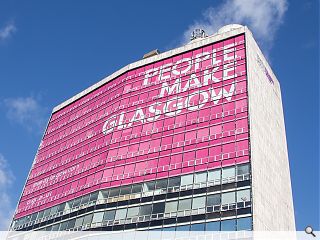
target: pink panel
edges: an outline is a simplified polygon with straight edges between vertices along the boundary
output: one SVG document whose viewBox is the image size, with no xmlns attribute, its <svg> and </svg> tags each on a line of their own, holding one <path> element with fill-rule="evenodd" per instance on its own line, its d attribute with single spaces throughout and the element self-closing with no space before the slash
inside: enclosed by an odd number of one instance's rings
<svg viewBox="0 0 320 240">
<path fill-rule="evenodd" d="M 248 121 L 246 67 L 244 34 L 236 37 L 219 42 L 132 70 L 107 83 L 52 115 L 34 164 L 24 190 L 15 218 L 29 214 L 95 190 L 160 178 L 227 166 L 249 161 Z"/>
</svg>

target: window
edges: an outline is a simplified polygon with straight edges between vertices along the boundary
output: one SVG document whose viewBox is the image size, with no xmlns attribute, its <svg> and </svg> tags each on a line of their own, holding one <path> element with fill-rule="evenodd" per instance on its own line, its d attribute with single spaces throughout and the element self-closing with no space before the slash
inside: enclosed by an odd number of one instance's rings
<svg viewBox="0 0 320 240">
<path fill-rule="evenodd" d="M 99 223 L 103 221 L 104 212 L 97 212 L 95 213 L 94 213 L 92 221 L 92 223 Z"/>
<path fill-rule="evenodd" d="M 62 222 L 60 225 L 59 231 L 63 231 L 67 229 L 68 223 L 68 221 L 64 221 L 66 222 Z"/>
<path fill-rule="evenodd" d="M 221 222 L 221 231 L 235 231 L 236 229 L 236 220 L 234 219 L 230 220 L 226 220 Z"/>
<path fill-rule="evenodd" d="M 192 209 L 204 208 L 205 206 L 206 201 L 206 197 L 196 197 L 198 198 L 193 198 Z"/>
<path fill-rule="evenodd" d="M 162 180 L 157 180 L 156 185 L 156 189 L 161 189 L 165 190 L 167 187 L 167 179 L 160 179 Z"/>
<path fill-rule="evenodd" d="M 166 202 L 165 207 L 165 213 L 175 212 L 177 211 L 178 201 L 172 201 L 170 202 Z"/>
<path fill-rule="evenodd" d="M 132 191 L 130 192 L 135 193 L 141 193 L 141 191 L 142 185 L 140 184 L 136 184 L 132 186 Z"/>
<path fill-rule="evenodd" d="M 92 212 L 91 214 L 87 215 L 84 217 L 83 226 L 88 225 L 86 224 L 91 224 L 93 216 Z"/>
<path fill-rule="evenodd" d="M 235 179 L 234 180 L 235 174 L 235 167 L 230 167 L 226 168 L 223 168 L 222 171 L 222 183 L 225 183 L 234 181 Z"/>
<path fill-rule="evenodd" d="M 126 217 L 127 212 L 127 208 L 123 208 L 125 209 L 117 209 L 116 212 L 115 216 L 115 220 L 125 219 Z"/>
<path fill-rule="evenodd" d="M 81 201 L 81 205 L 84 204 L 88 203 L 90 198 L 90 195 L 87 195 L 83 196 Z"/>
<path fill-rule="evenodd" d="M 43 217 L 46 217 L 50 215 L 50 211 L 51 209 L 50 208 L 45 210 L 44 211 Z"/>
<path fill-rule="evenodd" d="M 180 200 L 179 203 L 178 207 L 178 211 L 188 210 L 191 209 L 191 199 L 183 199 L 185 200 Z"/>
<path fill-rule="evenodd" d="M 180 182 L 180 177 L 175 177 L 173 178 L 169 178 L 168 188 L 169 187 L 175 187 L 180 186 L 181 180 Z"/>
<path fill-rule="evenodd" d="M 50 215 L 54 215 L 53 214 L 57 213 L 58 209 L 58 206 L 55 206 L 51 208 Z"/>
<path fill-rule="evenodd" d="M 109 194 L 109 190 L 103 190 L 101 191 L 100 191 L 99 195 L 99 199 L 107 199 Z"/>
<path fill-rule="evenodd" d="M 108 210 L 110 211 L 105 211 L 103 221 L 113 221 L 115 218 L 115 212 L 117 211 L 113 210 Z"/>
<path fill-rule="evenodd" d="M 245 165 L 238 165 L 237 168 L 237 176 L 240 176 L 249 174 L 249 165 L 247 164 L 243 164 Z"/>
<path fill-rule="evenodd" d="M 121 187 L 120 194 L 121 195 L 126 195 L 131 193 L 131 186 L 123 186 L 125 187 Z"/>
<path fill-rule="evenodd" d="M 252 230 L 252 218 L 250 217 L 246 217 L 248 218 L 241 218 L 237 219 L 237 229 L 238 231 L 245 230 Z"/>
<path fill-rule="evenodd" d="M 188 225 L 184 225 L 186 226 L 178 226 L 176 227 L 176 231 L 189 231 L 190 226 Z"/>
<path fill-rule="evenodd" d="M 206 183 L 207 181 L 207 173 L 205 172 L 201 173 L 196 173 L 195 176 L 195 183 Z"/>
<path fill-rule="evenodd" d="M 64 211 L 65 207 L 66 207 L 66 203 L 65 203 L 58 205 L 58 212 L 60 212 Z"/>
<path fill-rule="evenodd" d="M 119 195 L 120 189 L 118 188 L 112 188 L 114 189 L 110 189 L 109 194 L 109 198 L 114 197 L 118 197 Z"/>
<path fill-rule="evenodd" d="M 81 202 L 81 198 L 76 198 L 73 203 L 72 208 L 74 208 L 79 206 Z"/>
<path fill-rule="evenodd" d="M 181 176 L 181 186 L 183 186 L 193 184 L 193 174 L 191 174 L 187 175 Z"/>
<path fill-rule="evenodd" d="M 52 226 L 51 231 L 58 231 L 60 226 L 60 224 L 56 224 Z"/>
<path fill-rule="evenodd" d="M 67 229 L 69 229 L 74 228 L 76 220 L 77 219 L 72 219 L 68 221 L 68 224 Z"/>
<path fill-rule="evenodd" d="M 76 219 L 74 227 L 75 227 L 75 228 L 83 225 L 83 223 L 84 217 L 81 217 Z"/>
<path fill-rule="evenodd" d="M 250 191 L 248 188 L 247 190 L 237 191 L 237 202 L 248 201 L 250 201 L 251 197 L 250 199 Z"/>
<path fill-rule="evenodd" d="M 220 205 L 221 201 L 221 196 L 220 194 L 216 194 L 214 195 L 208 195 L 207 198 L 207 206 L 211 206 Z"/>
<path fill-rule="evenodd" d="M 223 205 L 233 203 L 235 203 L 235 192 L 229 192 L 227 193 L 222 193 L 221 204 Z"/>
<path fill-rule="evenodd" d="M 163 228 L 163 231 L 175 231 L 175 227 L 166 227 L 168 228 Z"/>
<path fill-rule="evenodd" d="M 33 221 L 37 219 L 37 214 L 39 213 L 33 213 L 30 220 Z M 58 207 L 57 205 L 57 209 L 58 211 Z"/>
<path fill-rule="evenodd" d="M 37 218 L 38 219 L 39 219 L 43 218 L 44 212 L 43 210 L 39 212 Z"/>
<path fill-rule="evenodd" d="M 74 200 L 70 200 L 72 201 L 67 202 L 65 206 L 65 209 L 63 210 L 68 210 L 73 207 L 72 206 Z"/>
<path fill-rule="evenodd" d="M 95 193 L 91 193 L 90 197 L 90 201 L 96 201 L 98 198 L 98 192 L 93 192 Z"/>
<path fill-rule="evenodd" d="M 145 206 L 141 206 L 139 212 L 139 216 L 150 215 L 152 212 L 152 205 L 143 205 Z"/>
<path fill-rule="evenodd" d="M 220 183 L 221 175 L 221 170 L 219 169 L 217 170 L 209 171 L 208 174 L 208 181 L 211 182 L 215 182 L 213 183 L 218 184 Z"/>
<path fill-rule="evenodd" d="M 143 183 L 143 192 L 153 191 L 155 188 L 155 181 L 150 181 L 152 182 L 147 182 Z"/>
<path fill-rule="evenodd" d="M 132 208 L 128 208 L 127 214 L 127 218 L 130 218 L 135 217 L 139 215 L 139 207 L 130 207 Z"/>
<path fill-rule="evenodd" d="M 205 224 L 203 223 L 199 224 L 192 224 L 191 227 L 190 231 L 204 231 L 205 227 Z"/>
<path fill-rule="evenodd" d="M 206 223 L 206 231 L 220 231 L 220 221 L 216 221 L 218 222 L 210 222 Z"/>
<path fill-rule="evenodd" d="M 163 213 L 164 213 L 165 207 L 165 202 L 162 202 L 158 203 L 154 203 L 153 206 L 152 214 Z"/>
</svg>

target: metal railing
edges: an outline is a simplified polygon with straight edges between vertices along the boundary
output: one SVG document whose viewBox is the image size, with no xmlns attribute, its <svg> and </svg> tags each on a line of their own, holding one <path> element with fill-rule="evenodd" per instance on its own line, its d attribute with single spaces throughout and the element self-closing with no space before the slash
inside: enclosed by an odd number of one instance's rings
<svg viewBox="0 0 320 240">
<path fill-rule="evenodd" d="M 149 221 L 156 220 L 160 220 L 170 218 L 183 217 L 187 216 L 203 214 L 207 213 L 227 211 L 232 210 L 249 207 L 251 206 L 251 201 L 244 201 L 242 202 L 232 203 L 221 205 L 217 205 L 209 206 L 193 209 L 187 209 L 179 211 L 173 212 L 162 213 L 152 214 L 140 216 L 135 216 L 130 218 L 110 220 L 104 221 L 102 222 L 88 223 L 84 225 L 75 227 L 67 230 L 72 231 L 76 231 L 88 229 L 93 229 L 98 227 L 102 227 L 118 225 L 129 224 Z"/>
</svg>

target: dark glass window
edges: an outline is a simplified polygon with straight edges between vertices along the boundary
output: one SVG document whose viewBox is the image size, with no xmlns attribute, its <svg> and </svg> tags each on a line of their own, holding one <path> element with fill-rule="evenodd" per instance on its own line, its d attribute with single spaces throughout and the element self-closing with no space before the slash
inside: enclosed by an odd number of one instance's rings
<svg viewBox="0 0 320 240">
<path fill-rule="evenodd" d="M 105 211 L 104 217 L 103 220 L 104 221 L 114 220 L 115 218 L 115 210 L 108 210 L 110 211 Z"/>
<path fill-rule="evenodd" d="M 43 217 L 44 211 L 42 211 L 44 210 L 40 211 L 37 217 L 37 219 L 39 219 Z"/>
<path fill-rule="evenodd" d="M 59 231 L 63 231 L 67 229 L 68 223 L 68 221 L 64 221 L 66 222 L 62 222 L 60 225 L 60 227 Z"/>
<path fill-rule="evenodd" d="M 139 212 L 139 216 L 150 215 L 152 212 L 152 205 L 143 205 L 145 206 L 141 206 Z"/>
<path fill-rule="evenodd" d="M 181 177 L 173 177 L 175 178 L 170 178 L 169 180 L 168 187 L 173 187 L 180 186 L 180 181 L 181 183 L 180 178 Z"/>
<path fill-rule="evenodd" d="M 81 198 L 76 198 L 73 203 L 72 208 L 77 207 L 79 206 L 81 202 Z"/>
<path fill-rule="evenodd" d="M 155 203 L 153 204 L 153 208 L 152 212 L 153 214 L 160 213 L 164 213 L 165 207 L 165 202 L 161 202 L 159 203 Z"/>
<path fill-rule="evenodd" d="M 74 228 L 76 220 L 77 219 L 72 219 L 68 221 L 68 224 L 67 229 L 69 229 Z"/>
<path fill-rule="evenodd" d="M 83 224 L 84 226 L 88 224 L 91 224 L 93 216 L 92 212 L 91 214 L 85 216 L 84 219 Z"/>
<path fill-rule="evenodd" d="M 250 217 L 246 217 L 248 218 L 241 218 L 237 219 L 237 229 L 238 231 L 245 230 L 252 230 L 252 218 Z"/>
<path fill-rule="evenodd" d="M 109 190 L 102 190 L 101 193 L 103 199 L 107 199 L 109 194 Z"/>
<path fill-rule="evenodd" d="M 31 217 L 31 221 L 33 221 L 37 219 L 37 214 L 39 213 L 33 213 Z"/>
<path fill-rule="evenodd" d="M 135 193 L 141 193 L 141 191 L 142 185 L 140 184 L 136 184 L 132 186 L 132 191 L 130 192 Z"/>
<path fill-rule="evenodd" d="M 118 188 L 112 188 L 114 189 L 110 189 L 109 194 L 110 199 L 111 197 L 115 197 L 119 196 L 120 189 Z"/>
<path fill-rule="evenodd" d="M 75 227 L 79 227 L 83 225 L 83 223 L 84 217 L 81 217 L 77 218 L 75 223 Z"/>
<path fill-rule="evenodd" d="M 191 225 L 191 229 L 189 230 L 194 231 L 204 231 L 205 229 L 205 224 L 203 223 L 199 224 L 193 224 Z"/>
<path fill-rule="evenodd" d="M 232 220 L 227 220 L 221 221 L 221 231 L 236 231 L 236 220 L 234 219 L 230 219 Z"/>
<path fill-rule="evenodd" d="M 169 227 L 167 228 L 163 228 L 163 231 L 175 231 L 175 227 Z"/>
<path fill-rule="evenodd" d="M 206 231 L 220 231 L 220 221 L 215 221 L 217 222 L 210 222 L 206 223 Z"/>
<path fill-rule="evenodd" d="M 62 212 L 65 208 L 66 203 L 61 203 L 63 204 L 58 205 L 58 212 Z"/>
<path fill-rule="evenodd" d="M 219 194 L 215 194 L 213 195 L 208 195 L 207 198 L 207 206 L 211 206 L 220 205 L 221 201 L 221 195 Z"/>
<path fill-rule="evenodd" d="M 243 165 L 238 165 L 237 168 L 237 175 L 239 175 L 248 174 L 249 172 L 249 165 L 247 164 Z"/>
<path fill-rule="evenodd" d="M 178 226 L 176 227 L 176 231 L 189 231 L 190 226 L 189 225 L 185 225 L 183 226 Z"/>
<path fill-rule="evenodd" d="M 83 195 L 81 202 L 81 206 L 83 204 L 87 204 L 89 202 L 90 196 L 91 195 L 85 195 L 84 197 Z"/>
<path fill-rule="evenodd" d="M 95 193 L 91 193 L 90 196 L 90 201 L 96 201 L 98 198 L 98 192 L 93 192 Z"/>
<path fill-rule="evenodd" d="M 50 208 L 45 210 L 44 211 L 43 217 L 46 217 L 50 215 L 51 208 L 50 210 Z"/>
<path fill-rule="evenodd" d="M 56 224 L 52 226 L 51 231 L 58 231 L 60 226 L 60 224 Z"/>
<path fill-rule="evenodd" d="M 153 191 L 155 188 L 155 181 L 150 181 L 152 182 L 147 182 L 143 183 L 143 192 Z"/>
<path fill-rule="evenodd" d="M 156 185 L 156 189 L 166 189 L 167 187 L 167 179 L 160 179 L 162 180 L 157 180 Z"/>
<path fill-rule="evenodd" d="M 121 187 L 120 194 L 121 195 L 126 195 L 131 193 L 131 186 L 123 186 L 125 187 Z"/>
</svg>

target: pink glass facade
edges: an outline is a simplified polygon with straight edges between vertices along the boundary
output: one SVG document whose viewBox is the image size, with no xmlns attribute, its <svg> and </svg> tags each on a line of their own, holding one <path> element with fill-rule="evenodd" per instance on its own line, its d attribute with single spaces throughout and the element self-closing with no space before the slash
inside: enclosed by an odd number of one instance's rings
<svg viewBox="0 0 320 240">
<path fill-rule="evenodd" d="M 228 166 L 249 161 L 249 146 L 246 67 L 244 34 L 235 37 L 129 71 L 95 90 L 52 115 L 19 203 L 15 219 L 36 212 L 97 190 L 200 171 Z"/>
</svg>

